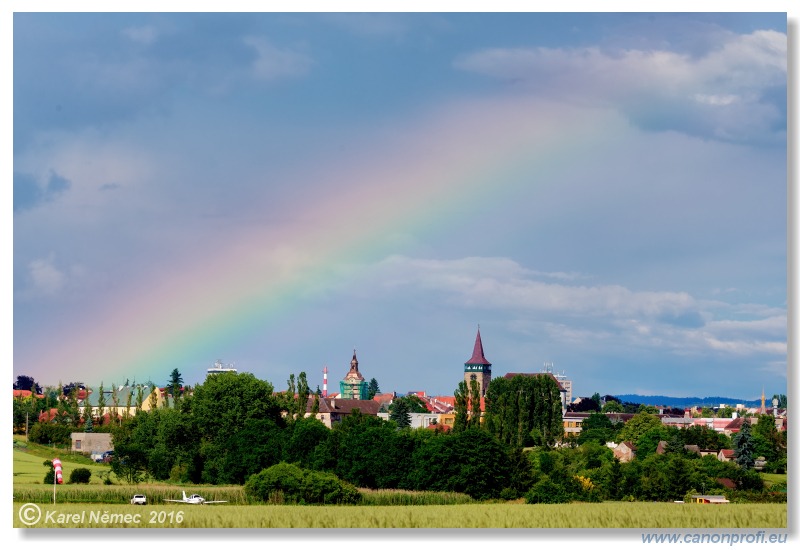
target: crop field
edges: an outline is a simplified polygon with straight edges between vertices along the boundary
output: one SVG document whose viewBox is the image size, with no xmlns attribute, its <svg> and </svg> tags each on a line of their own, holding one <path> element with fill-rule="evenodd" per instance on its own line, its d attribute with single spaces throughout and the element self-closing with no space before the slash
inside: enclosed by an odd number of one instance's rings
<svg viewBox="0 0 800 550">
<path fill-rule="evenodd" d="M 433 505 L 425 506 L 286 506 L 264 505 L 164 505 L 148 506 L 89 504 L 40 504 L 37 509 L 30 509 L 34 505 L 14 502 L 14 527 L 27 527 L 21 520 L 26 518 L 33 528 L 113 527 L 152 528 L 595 528 L 760 528 L 787 528 L 786 504 L 753 504 L 701 505 L 662 503 L 585 503 L 538 505 L 527 505 L 522 503 Z"/>
</svg>

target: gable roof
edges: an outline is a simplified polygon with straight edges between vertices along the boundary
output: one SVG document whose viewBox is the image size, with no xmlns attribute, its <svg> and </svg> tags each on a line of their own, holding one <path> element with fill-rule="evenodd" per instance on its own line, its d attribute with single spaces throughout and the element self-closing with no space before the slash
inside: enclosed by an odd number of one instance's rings
<svg viewBox="0 0 800 550">
<path fill-rule="evenodd" d="M 324 397 L 319 397 L 319 413 L 351 414 L 354 410 L 358 409 L 362 414 L 376 416 L 380 412 L 381 404 L 374 400 L 367 400 L 347 399 Z M 306 410 L 309 414 L 313 409 L 314 403 L 314 397 L 310 395 Z"/>
</svg>

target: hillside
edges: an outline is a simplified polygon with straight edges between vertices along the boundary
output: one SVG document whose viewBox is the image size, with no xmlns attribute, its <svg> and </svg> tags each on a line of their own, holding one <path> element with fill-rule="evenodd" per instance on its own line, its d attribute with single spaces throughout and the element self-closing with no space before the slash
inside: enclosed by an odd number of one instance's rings
<svg viewBox="0 0 800 550">
<path fill-rule="evenodd" d="M 753 407 L 760 406 L 760 400 L 748 400 L 737 398 L 715 396 L 705 397 L 673 397 L 657 395 L 620 394 L 614 396 L 618 399 L 623 402 L 639 403 L 648 405 L 659 406 L 676 407 L 683 408 L 697 406 L 717 407 L 721 404 L 725 404 L 731 406 L 738 404 L 742 404 L 748 407 Z"/>
</svg>

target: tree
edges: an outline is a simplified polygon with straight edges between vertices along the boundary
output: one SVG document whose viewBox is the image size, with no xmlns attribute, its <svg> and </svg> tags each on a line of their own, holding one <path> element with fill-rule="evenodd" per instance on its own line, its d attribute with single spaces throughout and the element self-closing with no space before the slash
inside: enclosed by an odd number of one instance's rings
<svg viewBox="0 0 800 550">
<path fill-rule="evenodd" d="M 778 408 L 784 409 L 787 408 L 787 396 L 784 394 L 774 394 L 773 396 L 773 400 L 776 399 L 778 400 Z"/>
<path fill-rule="evenodd" d="M 620 413 L 624 412 L 624 408 L 620 402 L 616 401 L 607 401 L 603 406 L 601 410 L 602 413 L 614 412 L 615 413 Z"/>
<path fill-rule="evenodd" d="M 414 451 L 409 476 L 409 488 L 418 490 L 451 491 L 466 493 L 477 499 L 497 498 L 503 489 L 511 485 L 512 463 L 509 454 L 509 448 L 484 430 L 472 428 L 460 433 L 431 437 L 424 441 L 421 446 Z"/>
<path fill-rule="evenodd" d="M 378 381 L 374 377 L 368 382 L 368 387 L 367 398 L 371 400 L 380 392 Z"/>
<path fill-rule="evenodd" d="M 407 428 L 411 426 L 410 408 L 406 399 L 403 398 L 399 398 L 394 400 L 394 401 L 390 407 L 389 419 L 395 422 L 399 428 Z"/>
<path fill-rule="evenodd" d="M 479 427 L 482 412 L 481 408 L 480 387 L 476 379 L 470 380 L 470 417 L 468 423 L 470 427 Z"/>
<path fill-rule="evenodd" d="M 746 419 L 742 422 L 740 430 L 733 438 L 733 442 L 735 453 L 735 462 L 742 468 L 746 470 L 752 469 L 755 463 L 754 450 L 750 422 Z"/>
<path fill-rule="evenodd" d="M 661 428 L 662 424 L 661 420 L 656 416 L 648 412 L 639 412 L 632 417 L 623 427 L 617 435 L 617 441 L 628 441 L 637 442 L 641 436 L 650 430 L 656 428 Z"/>
<path fill-rule="evenodd" d="M 552 376 L 537 375 L 533 376 L 518 375 L 510 379 L 504 378 L 497 378 L 491 381 L 486 393 L 485 400 L 484 426 L 501 441 L 513 447 L 522 447 L 543 445 L 551 446 L 563 435 L 562 406 L 558 384 Z"/>
<path fill-rule="evenodd" d="M 35 394 L 42 394 L 42 388 L 35 382 L 34 378 L 29 376 L 23 375 L 18 375 L 16 381 L 13 386 L 13 389 L 18 390 L 25 390 L 30 391 Z"/>
<path fill-rule="evenodd" d="M 297 418 L 304 418 L 307 408 L 308 399 L 310 394 L 310 390 L 308 385 L 306 373 L 305 372 L 301 372 L 298 377 L 298 385 L 297 389 L 298 393 L 298 398 L 296 406 L 296 412 Z"/>
<path fill-rule="evenodd" d="M 453 428 L 453 432 L 456 433 L 462 432 L 468 428 L 468 407 L 469 395 L 466 381 L 462 380 L 459 383 L 457 388 L 454 393 L 454 398 L 455 402 L 454 409 L 455 416 Z"/>
<path fill-rule="evenodd" d="M 106 402 L 103 382 L 101 381 L 98 392 L 98 397 L 97 401 L 99 422 L 102 426 L 105 412 Z"/>
<path fill-rule="evenodd" d="M 176 402 L 181 392 L 181 388 L 184 381 L 181 374 L 177 368 L 174 368 L 170 374 L 169 379 L 166 385 L 173 397 L 173 400 Z"/>
</svg>

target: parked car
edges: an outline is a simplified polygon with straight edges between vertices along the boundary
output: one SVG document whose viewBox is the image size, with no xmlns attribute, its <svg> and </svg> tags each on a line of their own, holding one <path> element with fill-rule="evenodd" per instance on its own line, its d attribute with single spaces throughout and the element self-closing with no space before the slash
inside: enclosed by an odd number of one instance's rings
<svg viewBox="0 0 800 550">
<path fill-rule="evenodd" d="M 102 458 L 102 462 L 109 463 L 111 462 L 114 456 L 114 451 L 107 451 L 103 453 Z"/>
<path fill-rule="evenodd" d="M 146 496 L 142 494 L 136 494 L 132 497 L 131 502 L 131 504 L 136 505 L 146 505 L 147 503 Z"/>
<path fill-rule="evenodd" d="M 91 453 L 91 458 L 94 462 L 99 463 L 103 461 L 103 453 L 98 452 L 95 452 Z"/>
</svg>

